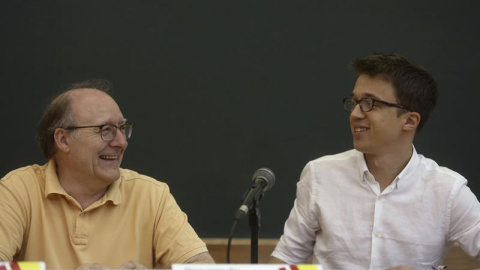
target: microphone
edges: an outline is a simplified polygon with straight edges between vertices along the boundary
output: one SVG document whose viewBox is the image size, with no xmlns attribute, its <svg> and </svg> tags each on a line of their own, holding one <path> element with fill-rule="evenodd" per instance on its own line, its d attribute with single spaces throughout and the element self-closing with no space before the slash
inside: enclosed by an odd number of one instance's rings
<svg viewBox="0 0 480 270">
<path fill-rule="evenodd" d="M 273 187 L 275 183 L 275 175 L 270 169 L 266 168 L 261 168 L 256 170 L 252 178 L 253 185 L 246 192 L 244 196 L 242 204 L 237 211 L 235 215 L 235 219 L 238 220 L 243 219 L 251 208 L 254 207 L 257 202 L 263 197 L 263 193 Z"/>
</svg>

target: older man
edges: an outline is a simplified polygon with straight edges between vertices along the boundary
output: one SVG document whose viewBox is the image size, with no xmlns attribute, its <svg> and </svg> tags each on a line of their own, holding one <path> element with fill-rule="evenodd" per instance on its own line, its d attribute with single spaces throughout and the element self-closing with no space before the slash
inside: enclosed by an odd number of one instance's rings
<svg viewBox="0 0 480 270">
<path fill-rule="evenodd" d="M 174 263 L 214 263 L 205 245 L 197 235 L 170 193 L 167 185 L 154 179 L 130 170 L 119 168 L 134 125 L 125 119 L 118 105 L 105 89 L 105 81 L 96 80 L 74 84 L 70 89 L 56 97 L 45 111 L 39 125 L 38 138 L 40 146 L 49 162 L 43 166 L 33 165 L 14 170 L 0 180 L 0 261 L 45 261 L 48 269 L 95 268 L 168 268 Z"/>
</svg>

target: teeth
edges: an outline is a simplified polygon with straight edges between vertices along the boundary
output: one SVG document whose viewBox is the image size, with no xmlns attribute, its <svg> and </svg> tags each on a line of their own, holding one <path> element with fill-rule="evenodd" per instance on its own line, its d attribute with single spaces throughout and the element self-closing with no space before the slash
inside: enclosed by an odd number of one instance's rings
<svg viewBox="0 0 480 270">
<path fill-rule="evenodd" d="M 101 155 L 103 156 L 99 156 L 103 159 L 114 160 L 118 158 L 118 156 L 112 155 Z"/>
<path fill-rule="evenodd" d="M 368 129 L 366 128 L 354 128 L 355 133 L 356 132 L 360 132 L 365 131 Z"/>
</svg>

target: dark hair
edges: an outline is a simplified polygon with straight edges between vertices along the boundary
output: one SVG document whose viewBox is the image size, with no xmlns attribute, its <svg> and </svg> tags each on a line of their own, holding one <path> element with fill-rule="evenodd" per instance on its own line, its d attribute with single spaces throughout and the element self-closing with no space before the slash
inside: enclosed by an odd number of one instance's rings
<svg viewBox="0 0 480 270">
<path fill-rule="evenodd" d="M 37 135 L 37 142 L 45 157 L 48 159 L 52 158 L 56 152 L 56 149 L 54 139 L 54 133 L 57 128 L 72 126 L 76 123 L 71 113 L 70 107 L 72 96 L 71 94 L 73 90 L 84 89 L 96 89 L 109 94 L 113 84 L 107 80 L 103 79 L 90 79 L 88 80 L 71 84 L 65 91 L 53 97 L 52 100 L 45 110 L 40 120 Z"/>
<path fill-rule="evenodd" d="M 402 56 L 394 54 L 383 54 L 377 53 L 362 59 L 356 59 L 351 64 L 351 68 L 359 75 L 365 74 L 373 77 L 378 75 L 382 76 L 388 81 L 392 83 L 396 92 L 397 102 L 415 112 L 420 113 L 421 119 L 416 132 L 420 131 L 427 121 L 436 104 L 437 98 L 437 84 L 431 74 L 423 67 L 406 59 Z"/>
</svg>

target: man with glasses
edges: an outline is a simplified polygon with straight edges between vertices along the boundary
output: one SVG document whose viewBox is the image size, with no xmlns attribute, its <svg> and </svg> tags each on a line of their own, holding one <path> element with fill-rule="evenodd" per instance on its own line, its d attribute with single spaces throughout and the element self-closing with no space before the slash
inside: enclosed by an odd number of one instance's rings
<svg viewBox="0 0 480 270">
<path fill-rule="evenodd" d="M 419 132 L 428 119 L 435 105 L 437 97 L 437 85 L 431 75 L 422 67 L 398 55 L 390 54 L 375 54 L 353 62 L 352 67 L 358 77 L 351 96 L 343 100 L 344 109 L 350 113 L 350 123 L 354 149 L 343 153 L 322 157 L 308 163 L 304 169 L 297 185 L 297 193 L 293 208 L 285 224 L 284 233 L 272 255 L 271 263 L 304 264 L 311 255 L 315 264 L 320 264 L 326 269 L 409 269 L 424 270 L 441 269 L 440 265 L 449 249 L 456 241 L 468 255 L 480 260 L 480 202 L 467 186 L 467 180 L 458 173 L 438 165 L 432 160 L 417 153 L 413 144 L 414 135 Z"/>
<path fill-rule="evenodd" d="M 168 268 L 174 263 L 214 263 L 205 244 L 197 235 L 170 193 L 167 185 L 147 176 L 120 167 L 134 125 L 126 120 L 117 104 L 107 92 L 109 83 L 103 80 L 92 80 L 75 84 L 67 91 L 57 96 L 46 109 L 40 121 L 38 133 L 38 142 L 49 162 L 44 166 L 34 165 L 14 170 L 0 180 L 0 261 L 45 261 L 47 269 L 94 269 L 117 268 L 130 269 L 153 268 Z"/>
</svg>

